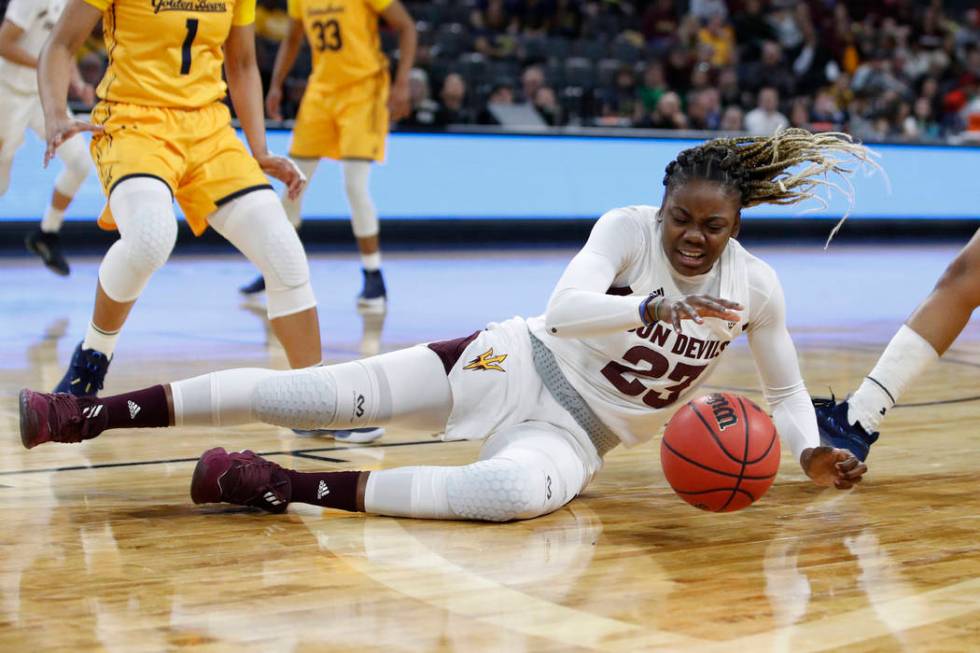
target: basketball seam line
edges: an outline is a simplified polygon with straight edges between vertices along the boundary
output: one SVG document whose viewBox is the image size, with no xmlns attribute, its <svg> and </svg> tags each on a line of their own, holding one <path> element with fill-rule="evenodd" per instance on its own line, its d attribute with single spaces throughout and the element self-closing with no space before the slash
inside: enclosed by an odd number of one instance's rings
<svg viewBox="0 0 980 653">
<path fill-rule="evenodd" d="M 689 402 L 688 406 L 690 406 L 694 413 L 703 424 L 724 455 L 734 462 L 741 464 L 743 461 L 739 459 L 730 453 L 720 440 L 720 436 L 716 434 L 714 430 L 700 413 L 697 408 L 694 402 Z"/>
<path fill-rule="evenodd" d="M 744 450 L 741 468 L 735 487 L 732 491 L 728 499 L 719 511 L 726 509 L 736 495 L 736 491 L 740 491 L 747 463 L 745 461 L 748 455 L 749 447 L 750 421 L 743 401 L 741 397 L 737 397 L 737 401 L 742 410 L 744 421 L 743 427 L 744 441 Z M 754 496 L 746 490 L 752 502 L 756 500 Z"/>
<path fill-rule="evenodd" d="M 740 475 L 733 473 L 724 471 L 705 465 L 682 454 L 672 447 L 664 437 L 662 444 L 672 453 L 683 460 L 704 470 L 728 477 L 736 478 Z M 763 476 L 743 475 L 743 478 L 750 480 L 765 480 L 776 477 L 776 473 L 772 474 Z"/>
<path fill-rule="evenodd" d="M 695 491 L 681 490 L 674 488 L 674 491 L 679 494 L 694 495 L 707 494 L 707 493 L 724 491 L 737 492 L 744 494 L 754 501 L 755 497 L 748 491 L 742 488 L 734 487 L 722 487 L 720 488 L 715 488 L 704 490 Z"/>
</svg>

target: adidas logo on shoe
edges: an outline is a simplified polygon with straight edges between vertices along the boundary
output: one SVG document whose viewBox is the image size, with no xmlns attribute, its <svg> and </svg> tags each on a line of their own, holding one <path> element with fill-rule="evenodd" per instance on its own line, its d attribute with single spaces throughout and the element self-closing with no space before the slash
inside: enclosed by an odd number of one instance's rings
<svg viewBox="0 0 980 653">
<path fill-rule="evenodd" d="M 102 412 L 104 405 L 100 404 L 89 406 L 82 409 L 82 416 L 87 419 L 91 419 L 96 417 Z"/>
<path fill-rule="evenodd" d="M 322 498 L 330 493 L 329 487 L 325 483 L 322 479 L 319 482 L 317 493 L 317 500 L 321 500 Z"/>
<path fill-rule="evenodd" d="M 135 417 L 140 413 L 141 407 L 130 399 L 127 403 L 131 419 L 135 419 Z"/>
<path fill-rule="evenodd" d="M 265 500 L 274 506 L 278 506 L 282 504 L 282 500 L 281 502 L 272 491 L 267 491 L 264 496 Z"/>
</svg>

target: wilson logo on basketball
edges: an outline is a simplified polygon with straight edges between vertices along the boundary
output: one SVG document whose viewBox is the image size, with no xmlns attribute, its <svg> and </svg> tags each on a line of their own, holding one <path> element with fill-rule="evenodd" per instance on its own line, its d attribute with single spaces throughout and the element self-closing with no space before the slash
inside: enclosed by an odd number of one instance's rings
<svg viewBox="0 0 980 653">
<path fill-rule="evenodd" d="M 719 429 L 723 430 L 738 423 L 738 417 L 735 409 L 723 394 L 713 394 L 706 397 L 706 403 L 711 407 L 715 420 L 718 425 Z"/>
</svg>

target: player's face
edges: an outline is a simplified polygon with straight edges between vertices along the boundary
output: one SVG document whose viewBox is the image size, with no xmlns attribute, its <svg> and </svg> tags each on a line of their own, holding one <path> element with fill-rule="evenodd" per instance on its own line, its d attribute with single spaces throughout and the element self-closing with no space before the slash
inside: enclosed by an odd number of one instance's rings
<svg viewBox="0 0 980 653">
<path fill-rule="evenodd" d="M 722 254 L 730 238 L 737 235 L 740 224 L 740 197 L 719 183 L 701 180 L 691 180 L 669 191 L 659 212 L 659 217 L 662 222 L 662 242 L 664 250 L 675 270 L 686 276 L 703 274 L 709 270 Z"/>
</svg>

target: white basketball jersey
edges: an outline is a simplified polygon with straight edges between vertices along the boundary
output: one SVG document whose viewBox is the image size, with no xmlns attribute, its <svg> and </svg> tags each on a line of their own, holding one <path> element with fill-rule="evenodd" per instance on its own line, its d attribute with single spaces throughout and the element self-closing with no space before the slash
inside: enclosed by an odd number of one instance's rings
<svg viewBox="0 0 980 653">
<path fill-rule="evenodd" d="M 3 20 L 8 20 L 24 31 L 18 43 L 25 50 L 33 56 L 38 56 L 52 29 L 59 18 L 66 4 L 66 0 L 10 0 Z M 0 57 L 0 80 L 15 91 L 25 94 L 37 94 L 36 70 L 13 63 Z"/>
<path fill-rule="evenodd" d="M 554 354 L 568 380 L 602 421 L 628 446 L 647 440 L 654 436 L 673 411 L 693 396 L 711 373 L 732 340 L 740 334 L 751 316 L 748 254 L 737 241 L 731 240 L 719 260 L 710 272 L 695 278 L 683 277 L 672 269 L 661 244 L 660 226 L 656 219 L 658 207 L 634 206 L 616 210 L 639 224 L 640 243 L 624 234 L 622 247 L 630 253 L 623 258 L 633 261 L 628 268 L 619 272 L 609 293 L 635 296 L 638 305 L 648 295 L 671 297 L 705 293 L 738 302 L 746 308 L 741 322 L 728 322 L 715 318 L 706 318 L 703 325 L 685 319 L 682 333 L 677 333 L 669 323 L 659 322 L 654 325 L 598 337 L 582 338 L 557 337 L 548 333 L 543 316 L 527 320 L 531 330 Z"/>
</svg>

